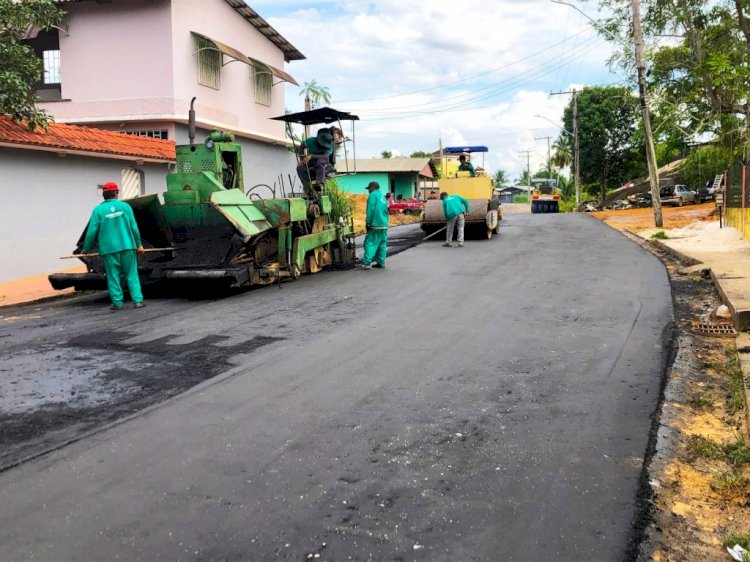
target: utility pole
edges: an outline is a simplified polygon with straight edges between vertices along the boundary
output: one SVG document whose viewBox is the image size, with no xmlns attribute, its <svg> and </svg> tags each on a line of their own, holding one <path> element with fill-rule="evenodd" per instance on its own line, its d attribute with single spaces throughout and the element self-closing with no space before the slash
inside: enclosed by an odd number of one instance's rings
<svg viewBox="0 0 750 562">
<path fill-rule="evenodd" d="M 578 93 L 576 89 L 572 89 L 571 91 L 551 92 L 550 95 L 572 94 L 573 108 L 573 121 L 574 153 L 574 185 L 576 201 L 576 209 L 577 211 L 581 203 L 580 184 L 580 171 L 579 148 L 579 133 L 578 110 L 577 101 Z M 567 130 L 563 128 L 563 132 L 570 134 Z"/>
<path fill-rule="evenodd" d="M 633 29 L 635 48 L 636 66 L 637 68 L 640 100 L 646 145 L 646 152 L 654 213 L 655 227 L 663 227 L 662 210 L 661 206 L 657 164 L 648 106 L 648 89 L 646 80 L 642 30 L 641 26 L 639 0 L 631 0 L 631 4 L 633 16 Z"/>
<path fill-rule="evenodd" d="M 581 202 L 580 191 L 580 168 L 579 157 L 580 153 L 579 148 L 579 130 L 578 109 L 577 100 L 578 94 L 575 88 L 572 90 L 573 100 L 574 138 L 574 162 L 575 168 L 574 183 L 576 199 L 576 209 L 580 206 Z"/>
<path fill-rule="evenodd" d="M 547 164 L 549 177 L 551 180 L 552 176 L 551 161 L 551 156 L 550 139 L 555 138 L 550 136 L 545 136 L 547 137 L 541 137 L 533 139 L 536 140 L 547 140 L 548 150 L 548 157 Z"/>
<path fill-rule="evenodd" d="M 308 92 L 306 94 L 304 100 L 305 111 L 311 111 L 312 107 L 311 99 Z M 305 140 L 310 137 L 310 126 L 305 124 L 304 129 Z"/>
<path fill-rule="evenodd" d="M 530 173 L 530 157 L 531 151 L 529 150 L 525 150 L 523 151 L 519 151 L 519 155 L 523 156 L 524 155 L 526 156 L 527 162 L 527 193 L 531 194 L 529 193 L 531 192 Z"/>
</svg>

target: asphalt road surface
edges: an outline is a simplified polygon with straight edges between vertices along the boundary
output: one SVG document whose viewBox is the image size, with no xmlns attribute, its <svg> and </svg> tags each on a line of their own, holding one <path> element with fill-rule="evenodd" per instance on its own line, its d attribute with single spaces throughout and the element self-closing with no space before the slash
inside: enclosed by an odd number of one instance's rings
<svg viewBox="0 0 750 562">
<path fill-rule="evenodd" d="M 118 384 L 169 373 L 205 379 L 192 389 L 74 443 L 0 473 L 0 549 L 5 560 L 179 559 L 184 560 L 622 560 L 631 556 L 637 533 L 639 479 L 658 399 L 672 317 L 670 289 L 664 268 L 656 259 L 614 231 L 585 215 L 509 215 L 498 237 L 450 249 L 431 241 L 389 257 L 386 270 L 328 272 L 218 300 L 153 299 L 144 310 L 110 313 L 100 298 L 86 298 L 18 309 L 0 318 L 0 354 L 12 357 L 2 376 L 16 379 L 85 372 L 91 381 L 105 373 Z"/>
</svg>

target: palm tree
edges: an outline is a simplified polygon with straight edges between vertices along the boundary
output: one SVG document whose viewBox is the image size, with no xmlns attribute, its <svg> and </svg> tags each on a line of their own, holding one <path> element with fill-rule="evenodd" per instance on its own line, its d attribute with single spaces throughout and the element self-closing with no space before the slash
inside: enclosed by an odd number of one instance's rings
<svg viewBox="0 0 750 562">
<path fill-rule="evenodd" d="M 393 154 L 392 151 L 384 150 L 382 151 L 381 152 L 381 157 L 384 159 L 388 159 L 392 158 Z"/>
<path fill-rule="evenodd" d="M 563 134 L 555 140 L 552 146 L 554 152 L 550 162 L 560 169 L 571 165 L 573 160 L 571 142 L 569 137 Z"/>
<path fill-rule="evenodd" d="M 318 84 L 315 79 L 314 79 L 309 82 L 305 82 L 299 94 L 305 96 L 306 106 L 305 110 L 317 108 L 322 100 L 327 105 L 331 102 L 331 96 L 329 88 Z M 310 106 L 308 109 L 307 104 L 308 100 L 310 102 Z"/>
<path fill-rule="evenodd" d="M 504 170 L 500 169 L 495 172 L 494 180 L 497 187 L 505 186 L 508 182 L 507 174 Z"/>
</svg>

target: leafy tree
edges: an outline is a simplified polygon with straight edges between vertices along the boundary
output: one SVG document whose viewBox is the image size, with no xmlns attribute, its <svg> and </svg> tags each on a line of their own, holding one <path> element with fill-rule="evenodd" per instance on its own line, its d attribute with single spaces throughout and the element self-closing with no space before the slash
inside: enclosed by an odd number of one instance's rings
<svg viewBox="0 0 750 562">
<path fill-rule="evenodd" d="M 625 87 L 596 86 L 584 88 L 578 95 L 579 139 L 579 154 L 580 176 L 583 183 L 598 182 L 601 201 L 605 201 L 607 188 L 618 186 L 631 175 L 636 167 L 634 163 L 638 156 L 638 148 L 635 142 L 636 128 L 640 113 L 637 101 Z M 572 100 L 564 112 L 564 127 L 570 131 L 573 127 Z"/>
<path fill-rule="evenodd" d="M 410 158 L 420 158 L 427 157 L 431 158 L 433 153 L 420 150 L 416 151 L 415 151 L 410 154 Z"/>
<path fill-rule="evenodd" d="M 655 114 L 655 131 L 659 141 L 666 144 L 665 152 L 672 153 L 685 149 L 686 141 L 697 134 L 710 131 L 715 133 L 720 143 L 730 148 L 750 140 L 750 99 L 747 94 L 750 89 L 750 3 L 746 0 L 718 0 L 714 2 L 695 0 L 641 0 L 646 40 L 667 34 L 677 38 L 678 42 L 652 49 L 649 61 L 649 78 L 653 101 L 651 107 Z M 600 0 L 600 5 L 608 9 L 610 18 L 601 23 L 609 38 L 613 32 L 622 36 L 629 31 L 620 25 L 623 17 L 629 18 L 627 3 L 617 0 Z M 632 69 L 632 55 L 619 57 L 618 64 Z"/>
<path fill-rule="evenodd" d="M 389 159 L 393 157 L 393 155 L 392 151 L 384 150 L 382 151 L 381 152 L 381 158 L 385 159 Z"/>
<path fill-rule="evenodd" d="M 321 101 L 328 105 L 331 101 L 331 95 L 328 87 L 318 84 L 314 78 L 313 80 L 304 83 L 299 95 L 310 99 L 311 103 L 311 108 L 314 109 L 320 106 Z"/>
<path fill-rule="evenodd" d="M 14 0 L 0 0 L 0 57 L 0 114 L 7 115 L 17 123 L 24 121 L 31 132 L 37 127 L 46 129 L 52 117 L 43 110 L 37 108 L 34 90 L 34 86 L 41 80 L 43 69 L 42 61 L 36 56 L 33 50 L 22 42 L 25 31 L 34 25 L 42 29 L 47 29 L 61 21 L 63 14 L 55 5 L 53 0 L 25 0 L 21 2 Z"/>
<path fill-rule="evenodd" d="M 686 157 L 684 162 L 680 165 L 680 174 L 684 182 L 692 189 L 696 190 L 703 186 L 709 180 L 713 181 L 716 175 L 723 173 L 732 163 L 736 159 L 741 156 L 739 149 L 732 150 L 719 146 L 704 146 L 694 149 L 691 154 Z"/>
<path fill-rule="evenodd" d="M 499 168 L 495 173 L 494 180 L 496 186 L 504 186 L 508 184 L 508 179 L 506 171 Z"/>
</svg>

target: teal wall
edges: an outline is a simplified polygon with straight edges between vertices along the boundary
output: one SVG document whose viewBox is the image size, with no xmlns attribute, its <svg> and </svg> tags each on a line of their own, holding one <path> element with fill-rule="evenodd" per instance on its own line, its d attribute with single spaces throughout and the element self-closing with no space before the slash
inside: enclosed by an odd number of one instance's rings
<svg viewBox="0 0 750 562">
<path fill-rule="evenodd" d="M 372 181 L 378 182 L 384 195 L 388 192 L 389 181 L 387 173 L 357 173 L 352 175 L 348 175 L 336 176 L 336 179 L 341 189 L 347 192 L 357 194 L 367 194 L 366 186 Z"/>
<path fill-rule="evenodd" d="M 400 175 L 393 175 L 392 178 L 394 180 L 395 188 L 395 199 L 397 199 L 400 194 L 404 200 L 415 196 L 416 190 L 415 183 L 417 180 L 417 175 L 398 174 Z"/>
<path fill-rule="evenodd" d="M 375 181 L 379 183 L 381 187 L 381 191 L 385 194 L 390 192 L 394 193 L 394 201 L 400 194 L 404 200 L 416 196 L 416 183 L 418 178 L 418 174 L 406 174 L 402 173 L 398 174 L 381 172 L 382 173 L 367 173 L 359 172 L 352 175 L 344 175 L 335 177 L 342 189 L 350 193 L 361 194 L 366 193 L 366 187 L 371 181 Z"/>
</svg>

